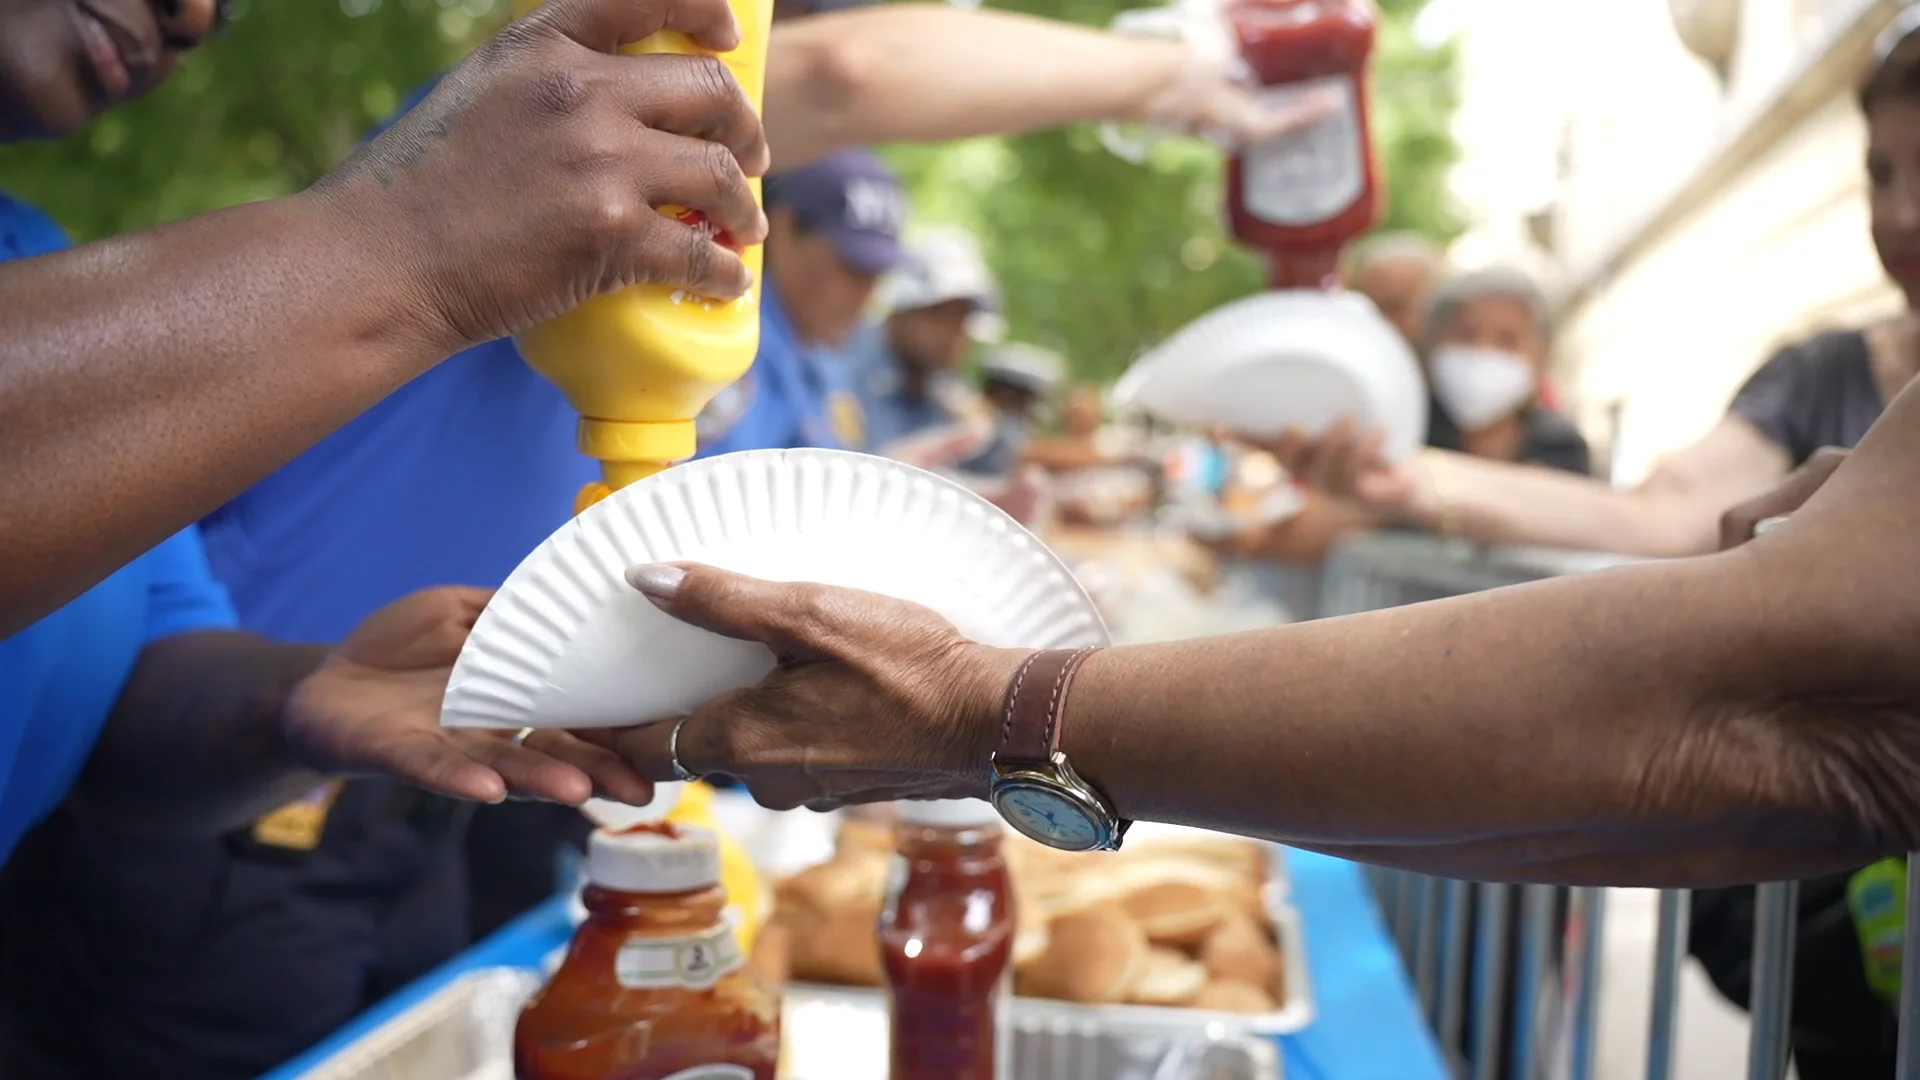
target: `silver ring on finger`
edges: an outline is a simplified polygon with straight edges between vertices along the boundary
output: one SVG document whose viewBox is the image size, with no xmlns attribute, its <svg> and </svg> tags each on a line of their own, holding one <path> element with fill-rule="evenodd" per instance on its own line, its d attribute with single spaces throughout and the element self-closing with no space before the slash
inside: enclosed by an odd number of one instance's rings
<svg viewBox="0 0 1920 1080">
<path fill-rule="evenodd" d="M 678 748 L 681 731 L 690 717 L 681 717 L 675 724 L 670 734 L 669 745 L 669 758 L 676 780 L 683 782 L 698 782 L 702 777 L 687 770 L 681 762 Z"/>
<path fill-rule="evenodd" d="M 532 727 L 521 727 L 510 739 L 511 744 L 517 747 L 524 746 L 528 738 L 535 733 L 536 729 Z"/>
</svg>

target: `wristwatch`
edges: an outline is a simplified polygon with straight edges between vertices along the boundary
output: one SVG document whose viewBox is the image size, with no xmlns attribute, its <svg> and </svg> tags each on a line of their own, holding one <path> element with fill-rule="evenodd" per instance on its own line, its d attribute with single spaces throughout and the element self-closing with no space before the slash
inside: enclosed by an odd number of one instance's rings
<svg viewBox="0 0 1920 1080">
<path fill-rule="evenodd" d="M 1032 840 L 1056 849 L 1077 852 L 1118 850 L 1130 823 L 1119 817 L 1110 801 L 1078 775 L 1059 746 L 1060 728 L 1072 682 L 1083 661 L 1096 649 L 1064 650 L 1037 651 L 1023 662 L 1009 686 L 1003 707 L 1001 739 L 992 760 L 994 776 L 989 798 L 1009 826 Z"/>
</svg>

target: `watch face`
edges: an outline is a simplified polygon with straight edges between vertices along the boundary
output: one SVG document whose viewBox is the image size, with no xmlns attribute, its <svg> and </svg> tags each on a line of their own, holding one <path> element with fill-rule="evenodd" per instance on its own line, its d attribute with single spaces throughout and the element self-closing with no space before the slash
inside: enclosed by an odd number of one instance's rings
<svg viewBox="0 0 1920 1080">
<path fill-rule="evenodd" d="M 1027 784 L 1008 784 L 995 793 L 995 805 L 1010 825 L 1031 839 L 1055 848 L 1071 851 L 1089 851 L 1100 847 L 1103 838 L 1100 825 L 1087 809 L 1071 798 L 1050 788 Z"/>
</svg>

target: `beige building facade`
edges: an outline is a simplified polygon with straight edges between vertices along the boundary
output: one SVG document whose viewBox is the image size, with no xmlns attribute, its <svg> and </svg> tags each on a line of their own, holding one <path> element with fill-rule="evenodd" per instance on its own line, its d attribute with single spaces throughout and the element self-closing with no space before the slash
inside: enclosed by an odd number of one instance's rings
<svg viewBox="0 0 1920 1080">
<path fill-rule="evenodd" d="M 1779 345 L 1818 329 L 1854 325 L 1899 308 L 1898 296 L 1880 273 L 1868 236 L 1863 168 L 1866 132 L 1853 97 L 1876 37 L 1903 5 L 1897 0 L 1529 0 L 1535 32 L 1520 36 L 1493 0 L 1457 0 L 1475 4 L 1477 17 L 1463 20 L 1462 164 L 1454 186 L 1475 226 L 1457 251 L 1469 263 L 1513 256 L 1519 244 L 1550 260 L 1565 300 L 1557 375 L 1566 403 L 1599 449 L 1607 450 L 1616 483 L 1636 482 L 1661 457 L 1710 429 L 1747 375 Z M 1502 127 L 1494 117 L 1516 69 L 1545 70 L 1530 49 L 1548 54 L 1561 81 L 1542 95 L 1561 110 L 1557 133 L 1542 139 L 1537 104 L 1507 112 L 1526 121 Z M 1543 154 L 1555 178 L 1539 196 Z M 1498 177 L 1528 178 L 1500 190 Z"/>
</svg>

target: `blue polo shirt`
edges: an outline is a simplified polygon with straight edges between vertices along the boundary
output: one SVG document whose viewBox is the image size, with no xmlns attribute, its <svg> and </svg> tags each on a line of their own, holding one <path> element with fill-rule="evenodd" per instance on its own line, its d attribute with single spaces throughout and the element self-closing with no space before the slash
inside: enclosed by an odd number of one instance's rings
<svg viewBox="0 0 1920 1080">
<path fill-rule="evenodd" d="M 582 486 L 600 478 L 598 464 L 576 450 L 577 416 L 560 391 L 526 365 L 509 339 L 462 351 L 420 376 L 200 523 L 208 556 L 249 628 L 276 638 L 335 643 L 378 608 L 419 589 L 450 584 L 497 587 L 525 556 L 572 517 L 574 497 Z M 402 115 L 432 91 L 432 82 L 418 89 L 394 116 Z"/>
<path fill-rule="evenodd" d="M 599 476 L 598 465 L 575 449 L 577 416 L 557 389 L 526 366 L 509 340 L 465 350 L 428 371 L 204 520 L 201 525 L 209 558 L 250 628 L 272 637 L 319 642 L 337 642 L 373 611 L 415 590 L 448 583 L 497 587 L 527 554 L 570 518 L 577 490 Z"/>
<path fill-rule="evenodd" d="M 806 448 L 857 449 L 867 444 L 859 403 L 852 391 L 843 360 L 829 350 L 802 343 L 772 287 L 762 292 L 760 341 L 754 362 L 746 376 L 720 393 L 699 419 L 700 443 L 698 458 L 745 450 Z"/>
<path fill-rule="evenodd" d="M 20 838 L 61 802 L 80 772 L 144 645 L 182 632 L 232 628 L 235 619 L 225 593 L 211 577 L 196 534 L 190 530 L 175 535 L 46 618 L 0 642 L 0 861 L 10 855 Z M 0 259 L 24 258 L 66 248 L 65 235 L 47 216 L 0 194 Z"/>
</svg>

